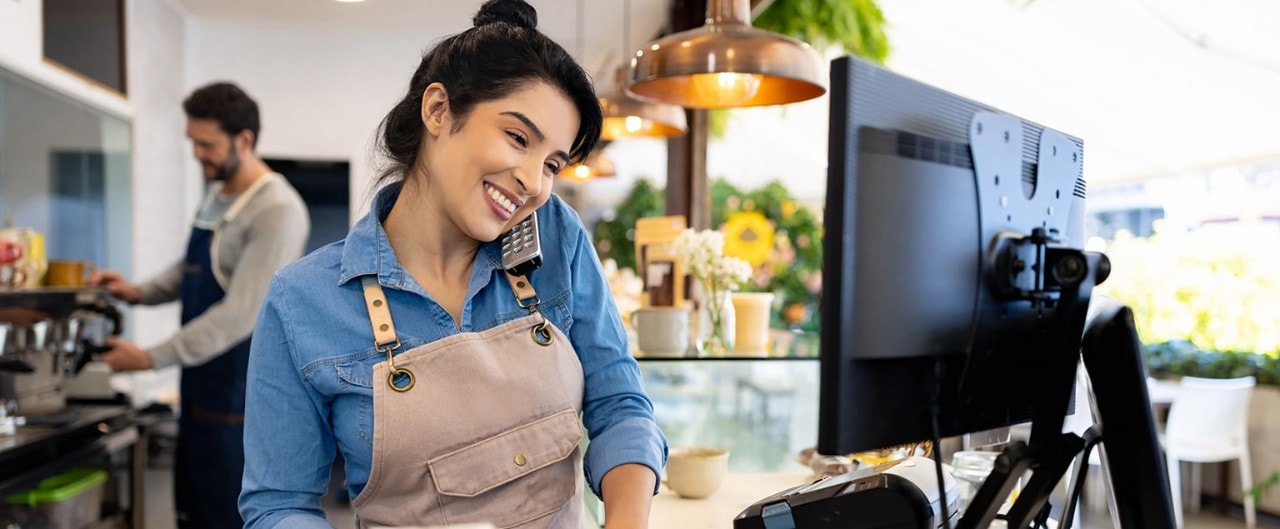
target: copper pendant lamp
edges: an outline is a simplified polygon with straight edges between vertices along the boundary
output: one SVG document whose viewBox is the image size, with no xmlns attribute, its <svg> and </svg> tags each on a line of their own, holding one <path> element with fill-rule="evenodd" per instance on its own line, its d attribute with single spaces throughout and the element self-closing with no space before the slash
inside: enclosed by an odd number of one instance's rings
<svg viewBox="0 0 1280 529">
<path fill-rule="evenodd" d="M 601 137 L 605 141 L 634 137 L 668 137 L 681 135 L 688 129 L 684 109 L 674 105 L 639 100 L 626 93 L 627 69 L 625 65 L 618 68 L 613 89 L 600 96 L 599 101 L 604 114 L 604 120 Z M 623 55 L 630 49 L 630 0 L 624 2 Z"/>
<path fill-rule="evenodd" d="M 603 140 L 610 141 L 618 139 L 637 137 L 670 137 L 684 134 L 687 129 L 687 124 L 684 109 L 678 106 L 639 100 L 627 94 L 625 90 L 625 83 L 627 72 L 624 66 L 618 70 L 617 88 L 600 96 L 599 101 L 604 114 L 604 121 L 601 136 Z"/>
<path fill-rule="evenodd" d="M 558 173 L 559 178 L 566 180 L 583 182 L 597 178 L 610 177 L 616 176 L 616 170 L 613 162 L 603 151 L 603 146 L 598 146 L 590 152 L 585 160 L 579 163 L 567 166 Z"/>
<path fill-rule="evenodd" d="M 637 51 L 631 62 L 628 90 L 640 98 L 694 108 L 722 108 L 773 105 L 803 101 L 823 95 L 827 91 L 820 83 L 821 59 L 815 50 L 798 40 L 751 27 L 748 0 L 708 0 L 705 26 L 666 36 Z"/>
</svg>

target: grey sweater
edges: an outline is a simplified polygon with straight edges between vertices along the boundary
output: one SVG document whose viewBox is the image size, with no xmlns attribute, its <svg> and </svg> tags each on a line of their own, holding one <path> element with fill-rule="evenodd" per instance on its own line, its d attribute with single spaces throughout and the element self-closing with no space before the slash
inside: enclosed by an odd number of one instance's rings
<svg viewBox="0 0 1280 529">
<path fill-rule="evenodd" d="M 214 261 L 214 275 L 225 292 L 225 297 L 183 327 L 172 337 L 149 351 L 156 368 L 177 364 L 196 366 L 213 359 L 250 336 L 270 281 L 276 270 L 300 257 L 307 241 L 310 225 L 305 203 L 291 185 L 278 173 L 270 173 L 260 178 L 248 189 L 234 197 L 220 196 L 221 183 L 210 186 L 200 208 L 194 225 L 215 231 L 211 256 Z M 181 260 L 156 277 L 139 286 L 142 305 L 154 305 L 179 300 L 185 264 Z"/>
</svg>

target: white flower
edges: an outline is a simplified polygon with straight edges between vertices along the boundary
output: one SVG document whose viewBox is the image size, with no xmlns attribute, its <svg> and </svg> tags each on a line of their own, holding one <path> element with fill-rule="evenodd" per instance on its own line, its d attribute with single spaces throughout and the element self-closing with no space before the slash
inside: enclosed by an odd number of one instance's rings
<svg viewBox="0 0 1280 529">
<path fill-rule="evenodd" d="M 709 296 L 714 296 L 724 291 L 736 290 L 750 277 L 752 270 L 747 262 L 738 258 L 724 255 L 724 234 L 716 230 L 696 231 L 692 229 L 687 229 L 677 237 L 675 243 L 678 253 L 684 258 L 689 274 L 701 281 Z"/>
</svg>

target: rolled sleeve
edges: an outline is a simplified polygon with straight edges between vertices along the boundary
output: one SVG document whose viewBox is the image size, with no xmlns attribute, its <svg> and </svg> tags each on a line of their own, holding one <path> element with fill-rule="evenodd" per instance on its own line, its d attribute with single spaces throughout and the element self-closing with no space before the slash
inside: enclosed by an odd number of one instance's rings
<svg viewBox="0 0 1280 529">
<path fill-rule="evenodd" d="M 631 418 L 616 423 L 610 428 L 596 437 L 592 438 L 584 458 L 584 471 L 593 492 L 599 497 L 603 497 L 600 488 L 604 475 L 614 468 L 625 464 L 638 463 L 649 467 L 657 476 L 661 476 L 661 470 L 667 457 L 667 446 L 665 438 L 654 421 L 637 418 Z M 658 492 L 655 481 L 654 495 Z"/>
</svg>

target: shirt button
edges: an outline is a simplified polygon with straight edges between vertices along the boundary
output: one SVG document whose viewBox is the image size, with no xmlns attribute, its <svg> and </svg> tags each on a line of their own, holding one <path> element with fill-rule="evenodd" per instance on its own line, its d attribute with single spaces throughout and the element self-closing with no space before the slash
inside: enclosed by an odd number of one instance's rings
<svg viewBox="0 0 1280 529">
<path fill-rule="evenodd" d="M 514 458 L 514 461 L 517 466 L 525 466 L 527 462 L 526 456 L 522 453 L 517 453 Z"/>
</svg>

